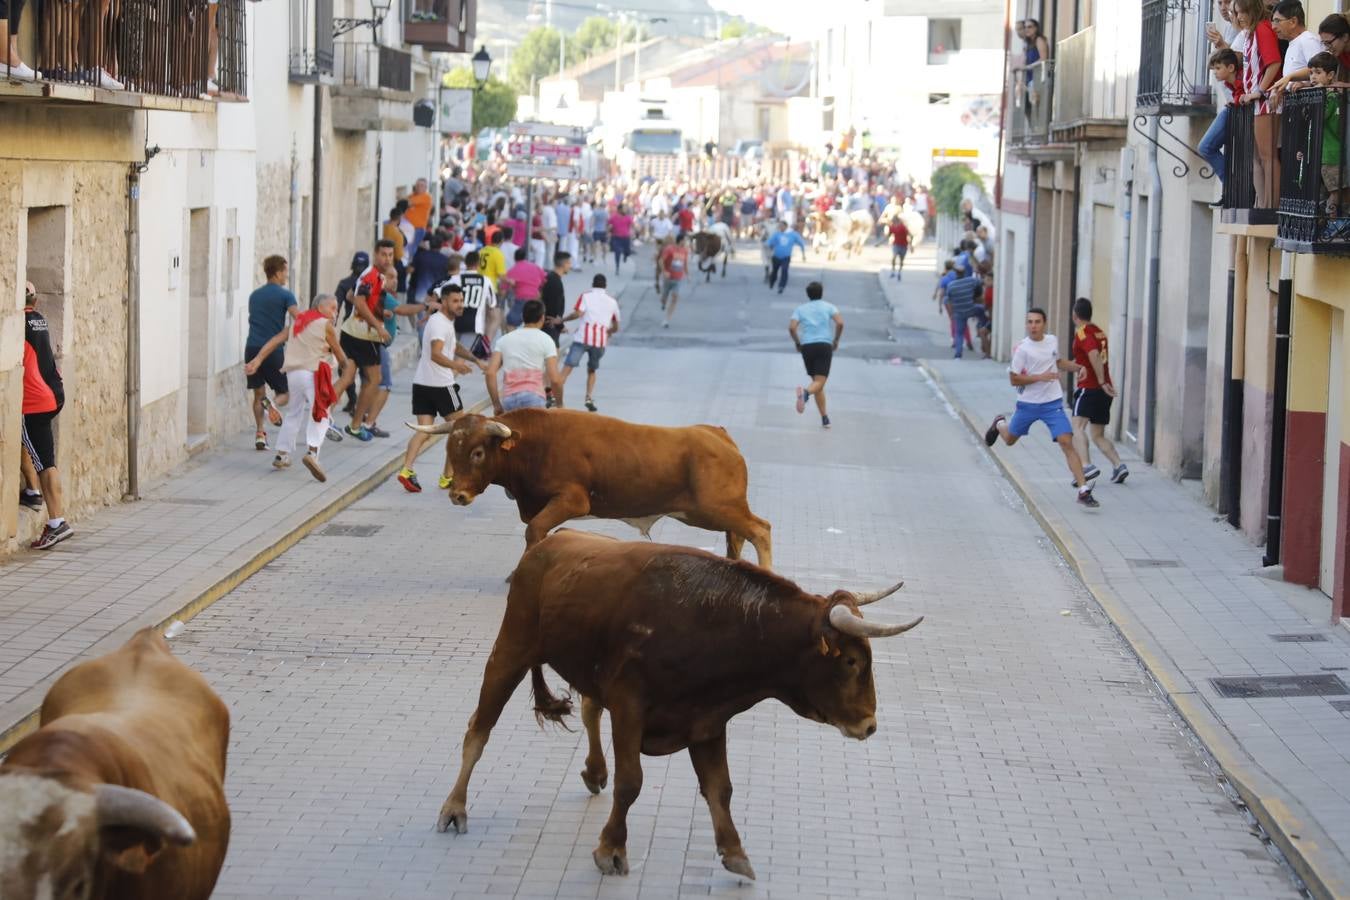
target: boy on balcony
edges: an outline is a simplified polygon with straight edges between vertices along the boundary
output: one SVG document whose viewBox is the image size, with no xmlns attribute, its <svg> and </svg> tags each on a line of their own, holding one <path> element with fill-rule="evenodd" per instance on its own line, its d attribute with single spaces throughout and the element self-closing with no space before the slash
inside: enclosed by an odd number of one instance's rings
<svg viewBox="0 0 1350 900">
<path fill-rule="evenodd" d="M 1330 52 L 1320 52 L 1312 57 L 1308 64 L 1309 74 L 1313 85 L 1326 89 L 1322 136 L 1321 159 L 1321 177 L 1327 193 L 1326 212 L 1329 217 L 1338 217 L 1344 206 L 1345 183 L 1342 174 L 1342 104 L 1345 92 L 1332 88 L 1343 88 L 1347 86 L 1335 83 L 1340 61 Z"/>
<path fill-rule="evenodd" d="M 1215 51 L 1209 58 L 1209 68 L 1213 75 L 1228 91 L 1227 102 L 1220 108 L 1216 117 L 1199 144 L 1199 152 L 1206 159 L 1221 184 L 1227 180 L 1227 163 L 1225 149 L 1229 127 L 1228 118 L 1230 105 L 1241 95 L 1241 78 L 1242 58 L 1232 48 L 1224 48 Z"/>
</svg>

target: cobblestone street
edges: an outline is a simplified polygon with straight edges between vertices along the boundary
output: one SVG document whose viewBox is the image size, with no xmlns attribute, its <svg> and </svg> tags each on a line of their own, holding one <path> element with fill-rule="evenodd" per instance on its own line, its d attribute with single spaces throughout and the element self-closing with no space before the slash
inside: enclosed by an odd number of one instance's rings
<svg viewBox="0 0 1350 900">
<path fill-rule="evenodd" d="M 750 463 L 750 506 L 773 524 L 778 569 L 810 590 L 871 589 L 904 577 L 906 589 L 868 610 L 877 619 L 928 618 L 909 635 L 874 642 L 879 732 L 860 744 L 767 702 L 729 724 L 734 817 L 760 880 L 747 887 L 718 863 L 709 818 L 686 754 L 644 759 L 644 788 L 629 817 L 630 877 L 602 879 L 589 856 L 611 804 L 610 790 L 592 798 L 580 781 L 585 735 L 538 727 L 521 688 L 497 725 L 470 789 L 468 835 L 437 834 L 432 826 L 458 767 L 460 742 L 503 609 L 508 573 L 523 547 L 523 525 L 499 488 L 460 509 L 435 490 L 409 496 L 391 479 L 189 622 L 174 649 L 208 678 L 234 711 L 228 789 L 235 826 L 217 897 L 931 897 L 1297 897 L 1293 882 L 1224 793 L 1207 758 L 976 441 L 915 366 L 896 364 L 941 340 L 920 332 L 889 340 L 888 316 L 869 257 L 826 272 L 827 296 L 842 308 L 849 327 L 829 385 L 833 430 L 792 411 L 792 389 L 803 377 L 784 330 L 817 261 L 795 268 L 787 296 L 771 295 L 748 263 L 687 293 L 671 331 L 661 332 L 649 281 L 633 282 L 621 301 L 629 324 L 604 360 L 596 399 L 603 413 L 660 424 L 708 422 L 727 426 Z M 720 550 L 721 538 L 664 519 L 654 539 Z M 591 521 L 580 526 L 635 540 L 625 525 Z M 423 457 L 422 468 L 439 468 L 439 445 Z"/>
</svg>

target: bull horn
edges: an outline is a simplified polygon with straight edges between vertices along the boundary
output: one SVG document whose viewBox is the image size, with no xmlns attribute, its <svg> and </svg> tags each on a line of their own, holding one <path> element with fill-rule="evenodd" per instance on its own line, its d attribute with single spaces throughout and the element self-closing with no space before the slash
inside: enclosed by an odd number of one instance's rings
<svg viewBox="0 0 1350 900">
<path fill-rule="evenodd" d="M 505 439 L 509 439 L 512 435 L 512 430 L 506 425 L 490 418 L 486 423 L 486 430 L 491 435 Z"/>
<path fill-rule="evenodd" d="M 861 638 L 886 637 L 903 633 L 915 627 L 923 621 L 923 616 L 907 624 L 889 624 L 868 621 L 857 615 L 844 605 L 836 605 L 830 609 L 829 618 L 830 624 L 843 634 Z"/>
<path fill-rule="evenodd" d="M 876 602 L 896 592 L 905 584 L 903 580 L 884 590 L 868 592 L 854 592 L 853 595 L 858 606 L 865 605 Z"/>
<path fill-rule="evenodd" d="M 143 791 L 119 785 L 101 784 L 96 788 L 96 805 L 97 819 L 101 827 L 131 827 L 154 834 L 171 843 L 181 846 L 188 846 L 196 841 L 196 833 L 187 819 L 171 806 L 160 799 Z"/>
<path fill-rule="evenodd" d="M 446 434 L 450 433 L 454 426 L 453 422 L 446 421 L 438 424 L 428 425 L 423 425 L 411 422 L 405 422 L 405 425 L 412 430 L 427 434 Z"/>
</svg>

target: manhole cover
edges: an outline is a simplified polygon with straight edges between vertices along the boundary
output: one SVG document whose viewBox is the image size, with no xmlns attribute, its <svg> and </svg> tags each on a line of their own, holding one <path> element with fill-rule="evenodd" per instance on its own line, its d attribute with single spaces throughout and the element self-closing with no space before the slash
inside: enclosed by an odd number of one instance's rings
<svg viewBox="0 0 1350 900">
<path fill-rule="evenodd" d="M 1126 561 L 1131 567 L 1138 568 L 1172 568 L 1179 567 L 1180 563 L 1176 560 L 1166 559 L 1131 559 L 1127 558 Z"/>
<path fill-rule="evenodd" d="M 1317 633 L 1283 633 L 1281 634 L 1273 634 L 1269 636 L 1276 642 L 1289 643 L 1324 642 L 1328 640 L 1325 635 Z"/>
<path fill-rule="evenodd" d="M 383 526 L 376 524 L 355 524 L 331 523 L 318 533 L 322 536 L 332 536 L 355 537 L 361 538 L 373 536 L 381 530 Z"/>
<path fill-rule="evenodd" d="M 1221 697 L 1253 699 L 1291 697 L 1350 695 L 1350 689 L 1335 675 L 1298 675 L 1292 676 L 1266 676 L 1211 678 L 1211 682 Z"/>
</svg>

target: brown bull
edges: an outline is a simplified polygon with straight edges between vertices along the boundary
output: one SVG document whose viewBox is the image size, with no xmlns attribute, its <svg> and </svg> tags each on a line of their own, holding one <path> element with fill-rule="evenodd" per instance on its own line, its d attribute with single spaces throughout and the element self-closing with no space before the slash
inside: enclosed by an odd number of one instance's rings
<svg viewBox="0 0 1350 900">
<path fill-rule="evenodd" d="M 61 677 L 43 700 L 40 729 L 17 744 L 0 767 L 0 897 L 10 900 L 57 898 L 72 900 L 204 900 L 211 894 L 226 853 L 231 823 L 223 787 L 229 726 L 229 711 L 203 678 L 173 655 L 162 636 L 146 628 L 113 653 L 76 666 Z"/>
<path fill-rule="evenodd" d="M 602 709 L 611 713 L 615 764 L 614 803 L 592 858 L 604 874 L 628 874 L 626 814 L 642 787 L 641 755 L 667 755 L 687 748 L 712 817 L 717 848 L 728 871 L 755 878 L 730 815 L 731 786 L 726 753 L 726 725 L 731 718 L 766 699 L 777 699 L 803 717 L 837 727 L 845 736 L 864 740 L 876 731 L 876 706 L 869 638 L 899 634 L 919 624 L 885 625 L 863 620 L 857 609 L 900 588 L 868 594 L 835 591 L 828 598 L 806 593 L 791 582 L 746 562 L 727 560 L 694 548 L 620 541 L 564 529 L 525 553 L 510 591 L 503 621 L 487 664 L 477 706 L 464 739 L 460 774 L 440 812 L 437 829 L 467 830 L 467 782 L 506 703 L 527 672 L 531 674 L 537 717 L 559 722 L 571 709 L 570 699 L 553 697 L 541 669 L 549 664 L 579 692 L 590 746 L 582 782 L 596 794 L 609 779 L 598 731 Z"/>
<path fill-rule="evenodd" d="M 746 463 L 728 432 L 717 426 L 660 427 L 643 425 L 581 411 L 524 409 L 493 418 L 471 415 L 434 426 L 409 426 L 427 433 L 447 433 L 447 458 L 455 480 L 449 494 L 456 505 L 468 505 L 491 484 L 501 485 L 515 500 L 526 529 L 527 550 L 560 524 L 582 517 L 622 519 L 647 534 L 656 521 L 667 515 L 692 526 L 726 533 L 728 557 L 739 558 L 746 540 L 754 546 L 760 565 L 772 568 L 771 525 L 751 512 L 746 497 L 748 478 Z"/>
<path fill-rule="evenodd" d="M 698 270 L 705 274 L 705 282 L 710 281 L 712 273 L 717 270 L 717 256 L 722 256 L 722 277 L 726 277 L 729 253 L 729 248 L 724 240 L 717 234 L 706 231 L 700 231 L 692 235 L 692 247 L 697 259 Z"/>
</svg>

